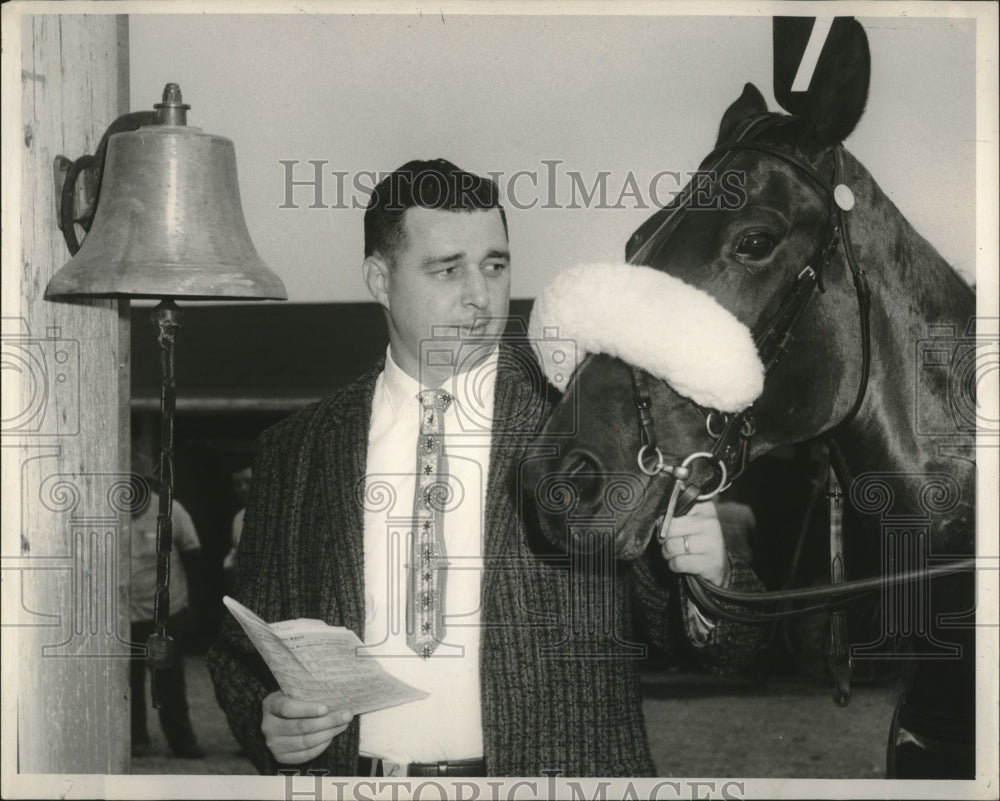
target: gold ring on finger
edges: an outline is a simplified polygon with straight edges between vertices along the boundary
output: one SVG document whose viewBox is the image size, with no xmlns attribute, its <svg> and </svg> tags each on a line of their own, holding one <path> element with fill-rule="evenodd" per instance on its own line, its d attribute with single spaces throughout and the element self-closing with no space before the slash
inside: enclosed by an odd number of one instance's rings
<svg viewBox="0 0 1000 801">
<path fill-rule="evenodd" d="M 684 535 L 683 540 L 684 551 L 686 554 L 690 554 L 689 539 L 688 535 Z"/>
</svg>

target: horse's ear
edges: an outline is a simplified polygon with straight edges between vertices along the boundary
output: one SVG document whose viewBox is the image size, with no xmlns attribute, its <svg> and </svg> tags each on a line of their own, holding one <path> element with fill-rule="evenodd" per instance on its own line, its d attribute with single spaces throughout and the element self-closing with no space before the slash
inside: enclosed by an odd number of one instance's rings
<svg viewBox="0 0 1000 801">
<path fill-rule="evenodd" d="M 733 137 L 740 124 L 751 115 L 767 112 L 766 101 L 758 89 L 751 83 L 746 83 L 742 95 L 728 107 L 721 121 L 716 146 L 716 148 L 727 142 Z"/>
<path fill-rule="evenodd" d="M 828 146 L 841 142 L 853 131 L 863 113 L 867 99 L 870 80 L 870 53 L 864 28 L 853 17 L 820 18 L 775 17 L 773 21 L 774 87 L 775 97 L 782 108 L 800 119 L 803 133 L 817 145 Z"/>
</svg>

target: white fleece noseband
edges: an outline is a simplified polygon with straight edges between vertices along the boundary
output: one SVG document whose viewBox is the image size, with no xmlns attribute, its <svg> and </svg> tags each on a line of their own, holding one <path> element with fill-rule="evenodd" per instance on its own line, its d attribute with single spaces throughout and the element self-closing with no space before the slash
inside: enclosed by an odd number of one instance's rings
<svg viewBox="0 0 1000 801">
<path fill-rule="evenodd" d="M 535 301 L 528 329 L 548 379 L 559 389 L 564 391 L 576 367 L 587 353 L 603 353 L 619 358 L 669 383 L 675 391 L 701 406 L 727 412 L 737 412 L 749 406 L 762 392 L 765 372 L 748 328 L 707 293 L 671 275 L 646 267 L 623 263 L 581 265 L 564 270 L 545 288 Z"/>
</svg>

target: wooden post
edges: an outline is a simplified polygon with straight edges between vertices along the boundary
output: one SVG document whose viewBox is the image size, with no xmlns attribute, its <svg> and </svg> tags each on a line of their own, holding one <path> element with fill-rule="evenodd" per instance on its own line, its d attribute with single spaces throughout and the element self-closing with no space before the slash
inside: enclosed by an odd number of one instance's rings
<svg viewBox="0 0 1000 801">
<path fill-rule="evenodd" d="M 101 301 L 51 302 L 42 297 L 49 279 L 70 257 L 56 222 L 53 162 L 58 154 L 73 159 L 94 153 L 106 127 L 129 108 L 127 17 L 110 14 L 26 13 L 13 4 L 4 8 L 3 245 L 2 353 L 3 357 L 2 473 L 3 635 L 3 721 L 6 743 L 17 742 L 15 774 L 103 774 L 129 771 L 129 533 L 128 496 L 129 399 L 128 302 Z M 4 772 L 8 779 L 12 753 L 5 747 Z"/>
</svg>

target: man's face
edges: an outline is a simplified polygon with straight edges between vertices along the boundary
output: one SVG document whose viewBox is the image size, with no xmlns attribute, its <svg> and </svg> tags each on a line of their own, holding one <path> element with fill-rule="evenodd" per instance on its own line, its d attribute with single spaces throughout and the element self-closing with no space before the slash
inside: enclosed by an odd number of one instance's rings
<svg viewBox="0 0 1000 801">
<path fill-rule="evenodd" d="M 241 506 L 245 506 L 248 501 L 252 478 L 252 469 L 248 467 L 232 473 L 232 480 L 234 492 Z"/>
<path fill-rule="evenodd" d="M 390 264 L 377 256 L 365 260 L 365 275 L 370 291 L 388 312 L 391 353 L 401 368 L 427 385 L 435 387 L 457 371 L 472 367 L 462 355 L 477 353 L 481 359 L 503 333 L 508 312 L 510 287 L 510 252 L 499 209 L 467 211 L 432 210 L 416 206 L 404 214 L 405 245 Z M 421 343 L 432 339 L 434 356 L 434 365 L 421 364 Z"/>
</svg>

